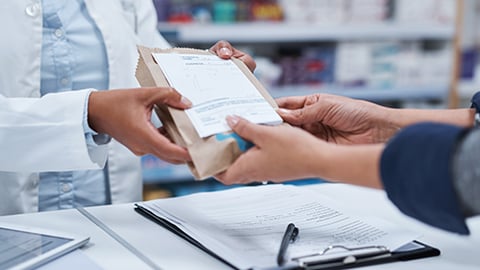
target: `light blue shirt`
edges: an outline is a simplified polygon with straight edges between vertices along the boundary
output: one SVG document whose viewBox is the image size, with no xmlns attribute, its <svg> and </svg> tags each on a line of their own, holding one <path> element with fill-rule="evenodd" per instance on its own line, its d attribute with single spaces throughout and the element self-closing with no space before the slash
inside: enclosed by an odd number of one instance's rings
<svg viewBox="0 0 480 270">
<path fill-rule="evenodd" d="M 90 16 L 83 0 L 42 0 L 43 16 L 43 35 L 41 69 L 41 94 L 68 91 L 88 88 L 107 89 L 109 84 L 108 71 L 108 62 L 103 38 L 94 21 Z M 40 174 L 39 197 L 39 211 L 73 208 L 74 207 L 106 204 L 111 202 L 108 178 L 107 165 L 104 170 L 75 171 L 65 172 L 48 172 Z"/>
</svg>

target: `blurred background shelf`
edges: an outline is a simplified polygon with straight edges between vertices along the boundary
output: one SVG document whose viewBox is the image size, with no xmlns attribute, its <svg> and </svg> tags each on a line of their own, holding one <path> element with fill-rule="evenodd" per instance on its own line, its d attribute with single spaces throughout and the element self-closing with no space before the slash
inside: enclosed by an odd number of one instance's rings
<svg viewBox="0 0 480 270">
<path fill-rule="evenodd" d="M 212 24 L 201 24 L 195 23 L 181 24 L 159 23 L 158 28 L 161 33 L 173 43 L 214 43 L 219 40 L 227 40 L 234 43 L 242 43 L 283 42 L 333 41 L 370 40 L 449 40 L 453 38 L 454 32 L 453 25 L 426 23 L 381 23 L 369 24 L 361 23 L 357 24 L 329 25 L 321 25 L 298 23 L 270 22 L 240 22 L 242 23 Z"/>
<path fill-rule="evenodd" d="M 322 87 L 312 86 L 292 86 L 274 87 L 269 90 L 270 94 L 274 97 L 295 96 L 309 95 L 317 93 L 324 93 L 340 95 L 358 99 L 361 99 L 380 103 L 390 101 L 416 101 L 420 100 L 427 101 L 444 101 L 448 96 L 448 87 L 444 85 L 437 85 L 439 86 L 411 87 L 395 87 L 387 89 L 381 88 L 377 89 L 370 87 L 342 87 L 334 86 L 330 87 L 326 86 Z"/>
<path fill-rule="evenodd" d="M 188 168 L 187 165 L 174 165 L 170 164 L 151 155 L 142 156 L 142 162 L 143 180 L 145 184 L 149 184 L 162 183 L 166 184 L 170 183 L 187 182 L 194 180 L 193 177 Z"/>
<path fill-rule="evenodd" d="M 212 178 L 196 182 L 186 165 L 171 165 L 151 155 L 147 155 L 142 157 L 144 185 L 144 199 L 152 199 L 160 197 L 180 196 L 198 192 L 215 191 L 237 187 L 240 185 L 234 185 L 226 186 Z M 304 179 L 296 181 L 288 182 L 286 184 L 300 185 L 304 185 L 324 182 L 324 180 L 318 179 Z M 249 185 L 260 185 L 260 183 L 253 183 Z"/>
<path fill-rule="evenodd" d="M 394 102 L 398 107 L 402 101 L 447 102 L 452 80 L 451 72 L 455 57 L 454 50 L 454 41 L 457 36 L 455 21 L 457 4 L 456 0 L 427 0 L 421 1 L 379 0 L 330 0 L 314 1 L 292 0 L 171 0 L 154 0 L 157 6 L 158 29 L 173 46 L 183 47 L 208 48 L 219 40 L 227 40 L 237 48 L 253 56 L 257 64 L 255 75 L 275 97 L 290 95 L 305 95 L 317 92 L 337 94 L 386 104 Z"/>
</svg>

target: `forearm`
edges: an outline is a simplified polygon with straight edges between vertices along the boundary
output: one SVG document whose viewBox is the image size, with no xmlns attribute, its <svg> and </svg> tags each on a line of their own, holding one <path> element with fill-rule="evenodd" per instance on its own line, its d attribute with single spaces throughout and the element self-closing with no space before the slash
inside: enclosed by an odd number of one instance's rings
<svg viewBox="0 0 480 270">
<path fill-rule="evenodd" d="M 447 110 L 415 109 L 393 109 L 389 108 L 387 111 L 387 117 L 386 117 L 392 126 L 394 126 L 400 129 L 412 124 L 423 122 L 433 122 L 456 125 L 463 127 L 470 127 L 474 124 L 474 119 L 475 109 L 451 109 Z"/>
<path fill-rule="evenodd" d="M 342 145 L 330 144 L 328 149 L 322 148 L 318 154 L 320 157 L 321 162 L 316 162 L 316 176 L 330 181 L 341 182 L 357 185 L 375 188 L 382 188 L 379 171 L 379 162 L 381 154 L 384 148 L 384 144 L 356 145 Z"/>
</svg>

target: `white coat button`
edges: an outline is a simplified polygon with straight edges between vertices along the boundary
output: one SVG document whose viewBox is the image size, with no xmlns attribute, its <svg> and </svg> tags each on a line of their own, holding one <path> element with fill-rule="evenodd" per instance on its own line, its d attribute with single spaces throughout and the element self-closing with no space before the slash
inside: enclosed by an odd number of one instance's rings
<svg viewBox="0 0 480 270">
<path fill-rule="evenodd" d="M 64 193 L 69 192 L 71 189 L 69 185 L 67 184 L 62 184 L 62 187 L 61 188 Z"/>
<path fill-rule="evenodd" d="M 69 81 L 67 78 L 62 78 L 60 82 L 61 82 L 61 84 L 65 86 L 66 85 L 70 82 Z"/>
<path fill-rule="evenodd" d="M 62 37 L 64 33 L 62 29 L 59 28 L 54 31 L 54 35 L 58 38 Z"/>
<path fill-rule="evenodd" d="M 40 3 L 36 2 L 30 4 L 25 8 L 25 12 L 28 16 L 33 17 L 37 17 L 40 13 Z"/>
<path fill-rule="evenodd" d="M 39 179 L 38 174 L 33 174 L 29 176 L 29 179 L 32 187 L 35 188 L 37 187 L 39 183 Z"/>
</svg>

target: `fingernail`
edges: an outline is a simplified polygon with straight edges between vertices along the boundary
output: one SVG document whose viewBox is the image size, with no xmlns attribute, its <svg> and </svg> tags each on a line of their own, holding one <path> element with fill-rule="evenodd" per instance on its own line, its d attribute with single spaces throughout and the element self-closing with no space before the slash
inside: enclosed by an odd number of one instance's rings
<svg viewBox="0 0 480 270">
<path fill-rule="evenodd" d="M 181 103 L 182 103 L 187 106 L 190 107 L 192 106 L 192 102 L 187 98 L 184 96 L 182 96 L 181 99 Z"/>
<path fill-rule="evenodd" d="M 238 116 L 234 115 L 228 115 L 226 118 L 227 123 L 232 129 L 237 124 L 240 119 Z"/>
<path fill-rule="evenodd" d="M 219 49 L 219 52 L 221 55 L 230 56 L 232 55 L 232 51 L 228 48 L 227 47 L 223 47 Z"/>
</svg>

